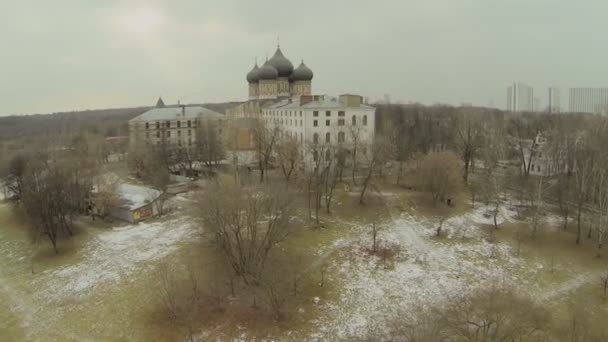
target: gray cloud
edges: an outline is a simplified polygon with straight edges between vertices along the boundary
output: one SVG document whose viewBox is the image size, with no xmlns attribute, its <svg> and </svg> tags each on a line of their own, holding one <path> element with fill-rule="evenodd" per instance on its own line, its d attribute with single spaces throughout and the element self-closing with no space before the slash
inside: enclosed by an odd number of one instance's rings
<svg viewBox="0 0 608 342">
<path fill-rule="evenodd" d="M 550 0 L 501 0 L 353 1 L 236 1 L 115 1 L 93 2 L 60 0 L 56 1 L 12 1 L 0 4 L 0 40 L 4 47 L 0 53 L 0 114 L 42 112 L 62 110 L 151 104 L 160 93 L 172 102 L 183 96 L 210 101 L 238 100 L 246 97 L 245 75 L 256 56 L 261 61 L 266 53 L 273 54 L 278 33 L 284 52 L 296 64 L 302 57 L 315 72 L 314 89 L 317 93 L 357 92 L 377 99 L 388 92 L 394 100 L 408 101 L 487 104 L 491 100 L 501 107 L 504 103 L 507 83 L 520 80 L 532 84 L 542 101 L 547 86 L 556 85 L 566 88 L 570 86 L 608 86 L 606 79 L 608 50 L 603 35 L 608 29 L 605 17 L 608 3 L 602 0 L 570 2 Z M 143 33 L 124 23 L 139 16 L 150 17 L 152 30 Z"/>
</svg>

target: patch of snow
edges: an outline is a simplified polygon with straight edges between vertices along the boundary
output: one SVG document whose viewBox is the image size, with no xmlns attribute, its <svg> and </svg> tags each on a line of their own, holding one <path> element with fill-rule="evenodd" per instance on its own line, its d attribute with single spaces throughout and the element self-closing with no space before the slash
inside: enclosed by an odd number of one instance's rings
<svg viewBox="0 0 608 342">
<path fill-rule="evenodd" d="M 475 239 L 466 243 L 442 243 L 429 239 L 435 232 L 436 222 L 420 220 L 408 215 L 393 218 L 393 224 L 383 228 L 379 235 L 382 245 L 396 246 L 397 253 L 392 269 L 383 269 L 381 258 L 369 255 L 366 250 L 371 244 L 371 235 L 368 229 L 360 227 L 361 234 L 350 241 L 340 240 L 334 244 L 343 256 L 331 268 L 345 281 L 338 304 L 320 304 L 326 311 L 326 316 L 315 321 L 321 333 L 316 337 L 345 339 L 363 337 L 373 328 L 386 332 L 391 318 L 407 316 L 412 317 L 420 304 L 426 306 L 439 303 L 448 296 L 463 295 L 477 288 L 498 282 L 512 284 L 522 281 L 513 276 L 526 267 L 511 253 L 511 247 L 505 244 L 492 244 L 483 239 Z M 472 231 L 479 231 L 474 222 L 481 220 L 485 208 L 478 208 L 472 212 L 445 222 L 443 226 L 454 231 L 461 225 Z M 501 212 L 504 221 L 511 219 L 511 212 Z"/>
<path fill-rule="evenodd" d="M 57 282 L 56 286 L 43 286 L 54 291 L 45 294 L 49 299 L 59 300 L 65 297 L 80 297 L 93 292 L 97 286 L 102 284 L 115 283 L 126 280 L 148 262 L 161 259 L 176 250 L 179 242 L 196 237 L 196 229 L 189 221 L 188 217 L 181 217 L 165 222 L 143 222 L 133 226 L 117 228 L 100 234 L 83 248 L 81 260 L 77 263 L 57 269 L 46 271 L 44 281 Z"/>
</svg>

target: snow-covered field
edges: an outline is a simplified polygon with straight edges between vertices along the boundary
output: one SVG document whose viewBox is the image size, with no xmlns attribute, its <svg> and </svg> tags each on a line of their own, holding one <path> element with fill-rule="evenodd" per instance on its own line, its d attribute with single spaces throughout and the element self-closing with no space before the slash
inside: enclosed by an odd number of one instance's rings
<svg viewBox="0 0 608 342">
<path fill-rule="evenodd" d="M 166 221 L 149 223 L 143 222 L 136 225 L 112 229 L 99 234 L 83 248 L 81 262 L 46 271 L 36 281 L 47 283 L 45 287 L 53 290 L 43 293 L 48 300 L 60 301 L 67 297 L 79 297 L 84 296 L 95 291 L 97 286 L 110 283 L 117 283 L 130 279 L 133 273 L 150 262 L 161 259 L 177 249 L 178 242 L 196 237 L 196 229 L 191 223 L 189 217 L 181 216 Z M 48 282 L 54 282 L 50 287 Z"/>
<path fill-rule="evenodd" d="M 116 324 L 116 317 L 106 317 L 107 322 L 90 322 L 91 317 L 99 314 L 90 307 L 104 306 L 104 302 L 113 300 L 105 294 L 123 290 L 124 285 L 136 282 L 139 286 L 147 271 L 151 270 L 159 262 L 178 250 L 183 242 L 199 238 L 199 230 L 190 217 L 176 214 L 161 221 L 142 222 L 136 225 L 122 226 L 104 230 L 93 230 L 86 239 L 82 240 L 83 244 L 73 256 L 66 256 L 65 262 L 34 265 L 35 273 L 30 275 L 28 252 L 20 248 L 14 248 L 7 242 L 0 244 L 0 256 L 9 258 L 4 265 L 9 267 L 0 269 L 0 301 L 5 300 L 0 306 L 0 310 L 8 308 L 10 317 L 14 317 L 20 330 L 27 340 L 78 340 L 84 336 L 90 336 L 92 330 L 87 332 L 80 329 L 96 329 L 95 336 L 103 336 L 103 331 L 110 324 Z M 74 321 L 73 312 L 83 312 L 81 321 Z M 120 331 L 114 336 L 129 336 L 130 332 Z M 128 302 L 126 306 L 137 306 L 136 302 Z M 0 321 L 0 337 L 4 325 Z M 106 312 L 107 307 L 98 312 Z M 125 313 L 130 311 L 125 307 Z"/>
<path fill-rule="evenodd" d="M 449 240 L 435 240 L 431 238 L 435 232 L 437 222 L 420 221 L 409 215 L 402 215 L 391 218 L 391 223 L 382 228 L 379 236 L 382 245 L 398 249 L 394 263 L 386 270 L 380 257 L 370 255 L 367 251 L 372 243 L 369 228 L 360 227 L 358 236 L 349 240 L 338 240 L 334 246 L 340 249 L 341 256 L 333 266 L 334 275 L 343 280 L 343 287 L 338 304 L 325 304 L 326 316 L 318 319 L 319 337 L 347 338 L 352 337 L 364 337 L 371 331 L 386 332 L 390 317 L 413 316 L 419 307 L 436 304 L 450 295 L 462 295 L 476 288 L 493 284 L 516 284 L 524 281 L 516 276 L 526 266 L 511 252 L 511 247 L 505 244 L 493 244 L 482 238 L 480 224 L 491 224 L 492 218 L 486 218 L 486 208 L 479 208 L 469 213 L 446 221 L 443 228 Z M 500 222 L 511 220 L 515 214 L 503 208 L 499 216 Z"/>
</svg>

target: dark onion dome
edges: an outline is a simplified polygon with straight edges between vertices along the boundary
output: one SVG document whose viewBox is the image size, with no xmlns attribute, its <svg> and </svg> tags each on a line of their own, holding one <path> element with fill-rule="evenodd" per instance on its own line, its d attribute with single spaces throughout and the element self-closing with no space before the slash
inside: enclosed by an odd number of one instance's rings
<svg viewBox="0 0 608 342">
<path fill-rule="evenodd" d="M 272 66 L 278 71 L 279 77 L 289 77 L 292 73 L 294 69 L 293 65 L 282 53 L 279 46 L 276 51 L 272 58 L 268 61 L 270 64 Z"/>
<path fill-rule="evenodd" d="M 269 61 L 266 61 L 263 66 L 259 68 L 258 73 L 258 79 L 261 80 L 273 80 L 277 79 L 279 74 L 277 70 L 272 66 L 270 65 Z"/>
<path fill-rule="evenodd" d="M 312 70 L 305 65 L 303 61 L 302 61 L 300 65 L 293 72 L 290 78 L 293 81 L 310 81 L 312 80 L 314 75 Z"/>
<path fill-rule="evenodd" d="M 257 64 L 258 63 L 256 63 L 252 70 L 247 74 L 246 78 L 249 84 L 250 83 L 255 83 L 259 81 L 259 70 L 260 70 Z"/>
</svg>

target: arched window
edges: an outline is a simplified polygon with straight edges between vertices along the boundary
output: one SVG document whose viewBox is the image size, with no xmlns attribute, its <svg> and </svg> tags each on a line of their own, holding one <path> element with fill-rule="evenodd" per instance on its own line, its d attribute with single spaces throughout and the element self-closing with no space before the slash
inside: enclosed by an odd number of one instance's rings
<svg viewBox="0 0 608 342">
<path fill-rule="evenodd" d="M 331 134 L 328 132 L 327 132 L 325 137 L 325 141 L 326 143 L 330 143 L 331 139 Z"/>
<path fill-rule="evenodd" d="M 353 115 L 352 118 L 352 125 L 356 125 L 356 116 Z"/>
<path fill-rule="evenodd" d="M 339 143 L 343 143 L 345 140 L 345 133 L 343 132 L 339 132 L 338 135 L 338 141 Z"/>
<path fill-rule="evenodd" d="M 326 161 L 330 161 L 331 159 L 331 150 L 329 149 L 326 150 L 325 159 Z"/>
<path fill-rule="evenodd" d="M 313 153 L 313 158 L 315 162 L 318 160 L 318 151 L 314 150 Z"/>
<path fill-rule="evenodd" d="M 367 115 L 364 115 L 363 118 L 363 125 L 366 126 L 367 124 Z"/>
<path fill-rule="evenodd" d="M 148 129 L 149 129 L 149 124 L 147 121 L 145 124 L 145 128 Z"/>
<path fill-rule="evenodd" d="M 314 144 L 318 144 L 319 137 L 318 133 L 314 133 L 313 136 L 313 142 Z"/>
</svg>

